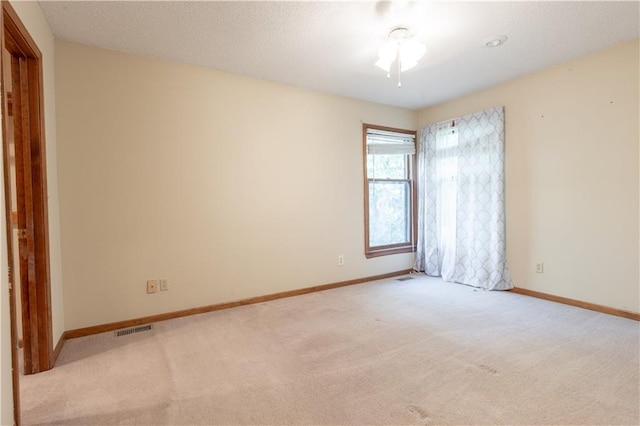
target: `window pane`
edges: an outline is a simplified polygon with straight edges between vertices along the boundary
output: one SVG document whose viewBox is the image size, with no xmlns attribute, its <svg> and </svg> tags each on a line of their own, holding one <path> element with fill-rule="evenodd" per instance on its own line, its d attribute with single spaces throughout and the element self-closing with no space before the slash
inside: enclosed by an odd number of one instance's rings
<svg viewBox="0 0 640 426">
<path fill-rule="evenodd" d="M 410 242 L 410 210 L 409 206 L 410 194 L 410 187 L 408 181 L 398 182 L 369 181 L 369 243 L 371 247 L 403 243 Z"/>
<path fill-rule="evenodd" d="M 369 154 L 367 157 L 367 177 L 370 179 L 405 179 L 408 177 L 407 168 L 407 155 L 381 155 L 377 154 L 373 155 Z"/>
</svg>

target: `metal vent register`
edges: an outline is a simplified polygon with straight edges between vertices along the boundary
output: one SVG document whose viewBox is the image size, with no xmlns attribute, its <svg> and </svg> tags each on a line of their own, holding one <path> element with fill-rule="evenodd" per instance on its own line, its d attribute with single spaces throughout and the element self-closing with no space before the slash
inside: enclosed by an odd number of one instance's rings
<svg viewBox="0 0 640 426">
<path fill-rule="evenodd" d="M 147 325 L 141 326 L 125 329 L 119 330 L 115 332 L 115 337 L 118 337 L 132 334 L 151 330 L 153 327 L 152 323 Z"/>
</svg>

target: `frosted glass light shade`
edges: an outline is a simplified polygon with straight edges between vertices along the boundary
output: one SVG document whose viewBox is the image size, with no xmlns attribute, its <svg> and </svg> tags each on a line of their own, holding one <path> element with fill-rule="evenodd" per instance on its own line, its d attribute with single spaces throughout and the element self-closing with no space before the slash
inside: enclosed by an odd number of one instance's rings
<svg viewBox="0 0 640 426">
<path fill-rule="evenodd" d="M 397 57 L 398 46 L 398 42 L 394 40 L 390 40 L 382 45 L 378 52 L 379 58 L 375 65 L 389 73 L 391 65 L 396 59 Z"/>
<path fill-rule="evenodd" d="M 419 60 L 424 56 L 426 49 L 425 45 L 414 40 L 399 40 L 396 39 L 392 40 L 388 40 L 379 50 L 379 60 L 374 64 L 388 73 L 390 71 L 392 63 L 399 59 L 401 67 L 401 71 L 405 71 L 416 66 Z"/>
<path fill-rule="evenodd" d="M 417 65 L 419 60 L 424 56 L 426 49 L 425 45 L 414 40 L 406 40 L 401 43 L 399 47 L 400 48 L 399 55 L 401 63 L 401 70 L 405 71 L 414 67 Z"/>
</svg>

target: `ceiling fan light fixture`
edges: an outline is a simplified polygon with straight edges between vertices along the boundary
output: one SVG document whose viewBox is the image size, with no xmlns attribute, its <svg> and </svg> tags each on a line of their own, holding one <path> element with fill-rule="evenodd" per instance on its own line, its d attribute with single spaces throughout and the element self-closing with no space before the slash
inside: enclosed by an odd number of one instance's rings
<svg viewBox="0 0 640 426">
<path fill-rule="evenodd" d="M 375 65 L 387 72 L 388 78 L 393 63 L 396 62 L 398 67 L 398 85 L 400 88 L 400 73 L 415 67 L 426 52 L 426 46 L 418 41 L 412 38 L 409 30 L 406 27 L 400 26 L 392 29 L 388 34 L 387 40 L 380 48 L 378 52 L 378 60 Z"/>
</svg>

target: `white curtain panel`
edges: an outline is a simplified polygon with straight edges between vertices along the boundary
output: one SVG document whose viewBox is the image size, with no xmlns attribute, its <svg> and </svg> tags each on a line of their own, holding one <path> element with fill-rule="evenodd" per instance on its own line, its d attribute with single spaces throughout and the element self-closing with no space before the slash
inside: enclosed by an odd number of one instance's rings
<svg viewBox="0 0 640 426">
<path fill-rule="evenodd" d="M 432 276 L 442 276 L 444 280 L 492 290 L 504 290 L 513 288 L 506 263 L 505 240 L 504 174 L 504 107 L 497 107 L 488 110 L 454 119 L 455 127 L 432 124 L 422 129 L 418 150 L 418 170 L 417 177 L 418 199 L 418 237 L 415 269 Z"/>
</svg>

